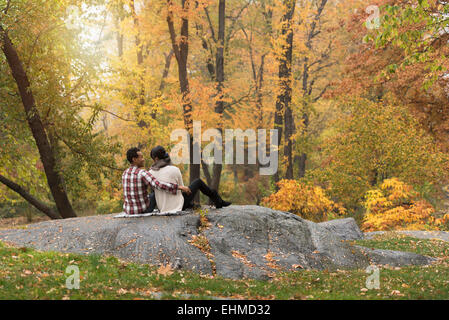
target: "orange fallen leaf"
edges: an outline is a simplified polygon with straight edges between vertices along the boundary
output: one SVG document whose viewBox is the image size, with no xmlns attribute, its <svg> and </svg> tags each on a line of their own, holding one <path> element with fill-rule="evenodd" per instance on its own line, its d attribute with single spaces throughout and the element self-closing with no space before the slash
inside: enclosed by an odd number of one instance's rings
<svg viewBox="0 0 449 320">
<path fill-rule="evenodd" d="M 398 290 L 391 290 L 393 291 L 389 294 L 391 295 L 404 296 L 404 294 L 403 294 Z"/>
<path fill-rule="evenodd" d="M 165 265 L 161 265 L 158 269 L 157 271 L 159 275 L 167 276 L 173 274 L 173 270 L 169 264 Z"/>
<path fill-rule="evenodd" d="M 128 293 L 129 292 L 125 289 L 121 288 L 116 292 L 121 295 L 124 294 Z"/>
</svg>

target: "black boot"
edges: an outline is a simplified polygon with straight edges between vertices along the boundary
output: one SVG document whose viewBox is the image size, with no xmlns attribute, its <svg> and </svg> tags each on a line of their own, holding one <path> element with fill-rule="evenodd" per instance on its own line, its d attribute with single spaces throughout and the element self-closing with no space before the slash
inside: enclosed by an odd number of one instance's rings
<svg viewBox="0 0 449 320">
<path fill-rule="evenodd" d="M 220 196 L 216 190 L 212 190 L 213 195 L 212 195 L 211 199 L 215 205 L 217 209 L 224 207 L 226 207 L 232 204 L 231 202 L 224 201 Z"/>
</svg>

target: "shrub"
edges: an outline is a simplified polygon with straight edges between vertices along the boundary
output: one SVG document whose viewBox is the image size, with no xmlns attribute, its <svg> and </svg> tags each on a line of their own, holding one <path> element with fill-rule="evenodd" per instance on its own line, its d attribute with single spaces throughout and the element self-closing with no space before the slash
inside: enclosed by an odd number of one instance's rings
<svg viewBox="0 0 449 320">
<path fill-rule="evenodd" d="M 438 229 L 438 226 L 448 222 L 449 214 L 440 219 L 436 219 L 433 215 L 435 211 L 434 207 L 426 200 L 420 197 L 420 194 L 413 189 L 413 187 L 403 182 L 396 178 L 385 179 L 378 189 L 369 190 L 366 194 L 363 204 L 366 209 L 366 214 L 362 226 L 365 231 L 392 230 L 402 230 L 406 229 L 413 230 L 433 230 Z"/>
<path fill-rule="evenodd" d="M 123 200 L 118 200 L 113 198 L 111 199 L 100 199 L 97 203 L 96 212 L 94 213 L 98 215 L 115 213 L 123 211 Z"/>
<path fill-rule="evenodd" d="M 263 199 L 262 204 L 273 209 L 290 212 L 309 220 L 320 222 L 335 218 L 346 214 L 346 209 L 342 206 L 334 202 L 327 197 L 324 190 L 320 187 L 311 185 L 294 180 L 282 180 L 277 184 L 280 190 Z"/>
</svg>

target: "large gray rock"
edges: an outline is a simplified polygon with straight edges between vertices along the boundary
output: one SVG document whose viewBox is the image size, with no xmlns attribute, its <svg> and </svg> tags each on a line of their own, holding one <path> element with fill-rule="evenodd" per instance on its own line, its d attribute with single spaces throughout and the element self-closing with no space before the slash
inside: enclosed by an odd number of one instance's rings
<svg viewBox="0 0 449 320">
<path fill-rule="evenodd" d="M 407 230 L 400 230 L 398 231 L 383 231 L 367 232 L 364 234 L 364 238 L 367 239 L 371 239 L 375 238 L 376 235 L 380 235 L 392 233 L 403 234 L 401 235 L 422 239 L 435 239 L 444 241 L 449 242 L 449 232 L 447 231 L 429 231 Z"/>
<path fill-rule="evenodd" d="M 245 278 L 266 279 L 280 271 L 303 269 L 327 269 L 366 268 L 370 263 L 389 264 L 395 266 L 413 264 L 423 265 L 432 262 L 431 258 L 413 254 L 393 251 L 383 255 L 378 251 L 352 245 L 341 238 L 338 232 L 331 232 L 328 227 L 302 219 L 295 215 L 258 206 L 231 206 L 226 208 L 209 210 L 206 216 L 210 223 L 209 228 L 200 228 L 200 216 L 192 211 L 179 216 L 157 216 L 127 219 L 116 219 L 111 215 L 78 218 L 44 222 L 31 225 L 26 229 L 0 230 L 0 240 L 10 242 L 17 245 L 33 247 L 40 250 L 80 253 L 96 253 L 113 255 L 125 260 L 156 265 L 167 264 L 205 274 L 212 274 L 235 279 Z M 188 241 L 195 236 L 202 236 L 207 238 L 209 245 L 203 246 L 206 250 L 201 250 Z"/>
<path fill-rule="evenodd" d="M 344 240 L 356 240 L 363 239 L 364 235 L 359 228 L 354 218 L 345 218 L 343 219 L 337 219 L 319 223 L 319 225 L 323 227 L 332 233 L 338 236 Z"/>
<path fill-rule="evenodd" d="M 364 253 L 368 255 L 372 264 L 381 265 L 388 265 L 396 267 L 407 265 L 425 265 L 434 260 L 437 260 L 421 255 L 407 252 L 403 252 L 384 249 L 364 248 L 366 247 L 356 246 Z"/>
</svg>

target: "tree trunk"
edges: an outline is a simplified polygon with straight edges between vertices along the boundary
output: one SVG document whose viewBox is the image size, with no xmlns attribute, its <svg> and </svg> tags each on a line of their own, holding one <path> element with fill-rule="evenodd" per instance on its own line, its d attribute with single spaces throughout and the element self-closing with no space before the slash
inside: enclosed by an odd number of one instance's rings
<svg viewBox="0 0 449 320">
<path fill-rule="evenodd" d="M 120 25 L 124 18 L 124 12 L 123 5 L 122 1 L 117 1 L 115 9 L 113 10 L 114 22 L 115 26 L 117 30 L 116 37 L 118 53 L 118 57 L 122 57 L 123 56 L 124 36 L 122 33 L 121 27 Z"/>
<path fill-rule="evenodd" d="M 266 53 L 261 55 L 261 61 L 258 70 L 256 70 L 256 63 L 254 58 L 254 54 L 252 42 L 252 33 L 250 38 L 247 34 L 243 29 L 247 40 L 249 44 L 249 50 L 251 66 L 253 80 L 255 91 L 255 102 L 257 118 L 257 129 L 263 129 L 263 119 L 264 121 L 263 112 L 263 95 L 262 91 L 264 76 L 264 69 Z M 261 165 L 257 162 L 257 169 L 258 171 Z"/>
<path fill-rule="evenodd" d="M 298 164 L 299 168 L 299 172 L 298 173 L 300 178 L 302 178 L 305 176 L 306 168 L 307 155 L 304 151 L 299 158 L 299 162 Z M 303 134 L 307 134 L 307 129 L 309 125 L 309 117 L 307 112 L 305 111 L 303 115 L 303 118 L 304 130 Z"/>
<path fill-rule="evenodd" d="M 372 177 L 370 181 L 370 186 L 375 187 L 377 185 L 379 173 L 377 169 L 373 169 L 372 172 Z"/>
<path fill-rule="evenodd" d="M 174 27 L 172 4 L 172 0 L 167 0 L 168 8 L 167 22 L 173 49 L 178 66 L 178 75 L 182 97 L 182 103 L 184 123 L 185 127 L 190 134 L 189 140 L 190 154 L 190 163 L 189 174 L 190 183 L 199 178 L 200 178 L 200 164 L 193 164 L 193 131 L 192 108 L 187 68 L 187 63 L 189 47 L 189 22 L 188 18 L 189 4 L 189 0 L 182 0 L 183 14 L 181 28 L 181 40 L 178 44 Z M 196 199 L 197 200 L 199 199 L 199 193 Z"/>
<path fill-rule="evenodd" d="M 258 77 L 255 79 L 256 89 L 256 105 L 258 113 L 258 129 L 264 128 L 263 127 L 263 96 L 262 91 L 264 75 L 264 68 L 265 58 L 265 54 L 261 56 L 261 61 L 259 69 Z"/>
<path fill-rule="evenodd" d="M 143 46 L 141 42 L 141 39 L 139 26 L 139 22 L 135 8 L 135 4 L 134 0 L 130 0 L 130 7 L 134 25 L 137 31 L 135 40 L 135 44 L 137 51 L 137 62 L 138 68 L 142 68 L 144 60 L 143 50 Z M 144 69 L 139 74 L 139 83 L 138 102 L 140 106 L 144 107 L 146 102 L 145 94 L 144 75 Z M 142 120 L 138 122 L 138 126 L 142 128 L 149 128 L 148 123 Z M 139 146 L 143 148 L 143 145 Z"/>
<path fill-rule="evenodd" d="M 307 55 L 304 59 L 304 64 L 303 69 L 302 80 L 303 102 L 304 106 L 302 119 L 303 119 L 304 130 L 302 134 L 306 137 L 307 133 L 309 124 L 309 116 L 308 112 L 309 107 L 307 104 L 311 102 L 310 96 L 311 96 L 315 79 L 309 80 L 311 71 L 311 64 Z M 320 33 L 315 31 L 325 6 L 328 0 L 321 0 L 316 14 L 311 24 L 311 26 L 307 36 L 306 46 L 310 53 L 312 50 L 312 42 L 315 37 Z M 305 176 L 306 168 L 307 155 L 304 151 L 299 158 L 298 168 L 299 170 L 299 177 L 301 178 Z M 322 57 L 321 60 L 325 60 Z"/>
<path fill-rule="evenodd" d="M 171 64 L 172 59 L 174 54 L 173 50 L 171 50 L 168 55 L 165 56 L 165 64 L 161 80 L 159 88 L 159 91 L 161 94 L 165 87 L 165 81 L 168 76 Z"/>
<path fill-rule="evenodd" d="M 202 160 L 201 159 L 202 170 L 203 168 L 203 173 L 206 179 L 207 184 L 209 187 L 212 183 L 212 179 L 209 170 L 209 166 Z"/>
<path fill-rule="evenodd" d="M 280 145 L 282 134 L 282 126 L 284 123 L 284 155 L 287 156 L 287 167 L 286 176 L 289 180 L 293 178 L 292 143 L 291 138 L 294 124 L 291 106 L 292 92 L 292 81 L 291 77 L 292 73 L 292 60 L 293 38 L 292 21 L 295 9 L 295 1 L 291 0 L 284 0 L 285 11 L 281 20 L 282 27 L 281 31 L 282 51 L 279 60 L 279 80 L 280 92 L 276 101 L 275 124 L 275 129 L 277 129 L 279 134 L 278 141 L 279 145 Z M 275 175 L 275 182 L 279 182 L 279 174 L 278 171 Z"/>
<path fill-rule="evenodd" d="M 164 52 L 165 59 L 165 63 L 164 68 L 161 79 L 158 92 L 157 93 L 157 97 L 161 97 L 166 84 L 166 80 L 168 76 L 171 64 L 172 59 L 174 54 L 173 49 L 172 49 L 167 56 Z M 157 113 L 156 112 L 156 108 L 153 107 L 151 114 L 152 119 L 156 120 Z"/>
<path fill-rule="evenodd" d="M 77 217 L 73 209 L 66 193 L 63 188 L 62 177 L 59 172 L 57 172 L 54 152 L 50 144 L 44 127 L 35 104 L 35 100 L 31 89 L 28 77 L 23 67 L 19 57 L 6 31 L 0 25 L 0 33 L 2 41 L 2 49 L 5 55 L 13 76 L 18 87 L 24 109 L 27 117 L 27 121 L 39 151 L 40 157 L 43 164 L 49 187 L 57 207 L 59 214 L 64 218 Z"/>
<path fill-rule="evenodd" d="M 221 135 L 223 132 L 223 123 L 222 119 L 224 110 L 223 91 L 223 87 L 225 75 L 224 70 L 224 60 L 225 22 L 226 16 L 225 18 L 226 0 L 219 0 L 219 12 L 218 35 L 218 45 L 216 53 L 216 75 L 217 89 L 218 99 L 216 103 L 215 109 L 215 113 L 219 115 L 220 119 L 218 129 Z M 218 190 L 220 184 L 222 168 L 222 164 L 214 163 L 213 170 L 212 184 L 211 187 L 213 189 Z M 224 146 L 222 144 L 221 148 Z"/>
<path fill-rule="evenodd" d="M 116 35 L 117 46 L 118 50 L 118 57 L 123 57 L 123 51 L 124 37 L 119 30 Z M 120 22 L 119 16 L 118 18 L 117 16 L 115 19 L 115 24 L 117 29 L 119 29 L 121 20 Z"/>
<path fill-rule="evenodd" d="M 52 219 L 61 219 L 61 218 L 58 213 L 30 194 L 23 188 L 17 184 L 3 176 L 4 175 L 0 175 L 0 182 L 7 186 L 9 188 L 17 193 L 37 209 L 45 214 Z"/>
</svg>

